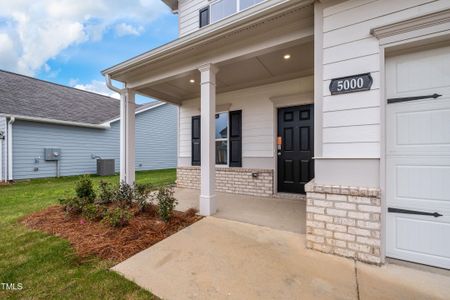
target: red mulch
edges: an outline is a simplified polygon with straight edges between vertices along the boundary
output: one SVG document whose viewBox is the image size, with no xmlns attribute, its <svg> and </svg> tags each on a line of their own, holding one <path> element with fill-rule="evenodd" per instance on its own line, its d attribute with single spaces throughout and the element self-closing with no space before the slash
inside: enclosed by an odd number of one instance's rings
<svg viewBox="0 0 450 300">
<path fill-rule="evenodd" d="M 133 217 L 128 225 L 122 228 L 113 228 L 106 224 L 99 222 L 92 222 L 84 220 L 81 216 L 70 215 L 63 211 L 62 206 L 52 206 L 42 211 L 29 215 L 22 220 L 23 224 L 32 229 L 36 229 L 54 235 L 67 239 L 75 249 L 76 253 L 83 258 L 93 255 L 116 262 L 122 261 L 158 242 L 201 219 L 193 209 L 183 212 L 175 211 L 170 221 L 166 223 L 162 221 L 152 212 L 146 212 L 140 213 Z"/>
</svg>

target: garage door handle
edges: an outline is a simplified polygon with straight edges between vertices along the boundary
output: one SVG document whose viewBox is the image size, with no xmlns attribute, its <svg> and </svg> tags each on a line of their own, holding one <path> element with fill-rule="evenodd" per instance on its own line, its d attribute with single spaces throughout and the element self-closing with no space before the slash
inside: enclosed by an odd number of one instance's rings
<svg viewBox="0 0 450 300">
<path fill-rule="evenodd" d="M 435 99 L 442 96 L 442 95 L 435 93 L 431 95 L 418 96 L 408 97 L 395 98 L 391 98 L 387 99 L 387 103 L 389 104 L 403 102 L 418 100 L 429 99 Z"/>
<path fill-rule="evenodd" d="M 429 213 L 431 212 L 426 212 L 411 210 L 401 209 L 397 208 L 393 208 L 389 207 L 387 212 L 394 213 L 413 214 L 418 215 L 434 216 L 435 218 L 440 217 L 444 215 L 437 213 L 439 212 Z"/>
</svg>

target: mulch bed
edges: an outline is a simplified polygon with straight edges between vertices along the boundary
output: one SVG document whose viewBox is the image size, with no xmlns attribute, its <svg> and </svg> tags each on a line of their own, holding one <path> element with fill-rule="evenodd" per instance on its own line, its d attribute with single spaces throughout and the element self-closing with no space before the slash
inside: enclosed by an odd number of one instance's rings
<svg viewBox="0 0 450 300">
<path fill-rule="evenodd" d="M 67 214 L 60 205 L 50 207 L 42 211 L 30 215 L 24 218 L 21 223 L 32 229 L 40 230 L 50 234 L 65 238 L 70 242 L 79 256 L 83 258 L 93 255 L 116 262 L 122 261 L 143 250 L 201 219 L 193 209 L 183 212 L 175 211 L 170 221 L 166 223 L 162 221 L 156 216 L 154 212 L 148 212 L 140 213 L 133 217 L 128 225 L 122 228 L 113 228 L 104 223 L 87 221 L 80 216 Z"/>
</svg>

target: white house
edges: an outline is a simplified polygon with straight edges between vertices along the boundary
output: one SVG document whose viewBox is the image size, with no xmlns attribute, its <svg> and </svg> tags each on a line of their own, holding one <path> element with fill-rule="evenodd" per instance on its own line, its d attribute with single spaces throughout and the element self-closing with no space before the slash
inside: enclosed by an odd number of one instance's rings
<svg viewBox="0 0 450 300">
<path fill-rule="evenodd" d="M 307 193 L 307 247 L 372 263 L 381 263 L 391 257 L 450 269 L 450 0 L 414 0 L 402 1 L 380 0 L 296 0 L 164 0 L 179 17 L 180 37 L 172 42 L 102 71 L 111 87 L 111 79 L 126 83 L 122 93 L 122 178 L 131 183 L 134 179 L 134 93 L 140 93 L 179 106 L 178 185 L 182 187 L 200 187 L 200 214 L 213 215 L 216 209 L 216 190 L 236 193 L 266 196 L 278 193 Z"/>
</svg>

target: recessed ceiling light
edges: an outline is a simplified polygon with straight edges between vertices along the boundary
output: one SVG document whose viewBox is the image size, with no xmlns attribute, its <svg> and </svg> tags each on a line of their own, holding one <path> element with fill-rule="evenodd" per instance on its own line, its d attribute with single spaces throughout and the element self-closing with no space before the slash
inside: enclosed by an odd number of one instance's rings
<svg viewBox="0 0 450 300">
<path fill-rule="evenodd" d="M 191 84 L 195 83 L 195 80 L 194 79 L 190 79 L 189 81 Z"/>
<path fill-rule="evenodd" d="M 287 60 L 291 58 L 291 55 L 290 54 L 286 54 L 282 57 L 286 60 Z"/>
</svg>

